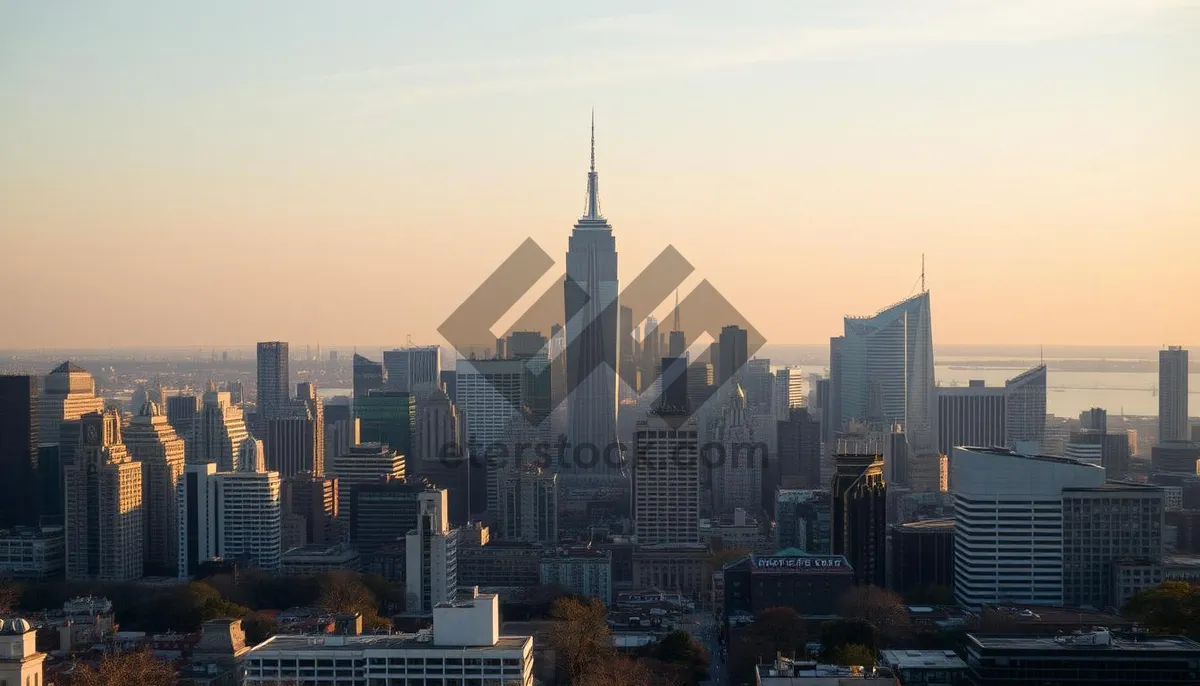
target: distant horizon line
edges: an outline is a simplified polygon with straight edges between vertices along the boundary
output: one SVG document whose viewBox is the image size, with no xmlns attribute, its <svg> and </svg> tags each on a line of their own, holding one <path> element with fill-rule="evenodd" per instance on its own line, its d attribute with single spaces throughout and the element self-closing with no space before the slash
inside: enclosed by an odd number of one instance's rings
<svg viewBox="0 0 1200 686">
<path fill-rule="evenodd" d="M 0 348 L 0 357 L 15 354 L 70 352 L 82 353 L 100 352 L 188 351 L 193 352 L 206 351 L 215 352 L 254 351 L 257 344 L 262 340 L 253 343 L 186 345 L 162 345 L 134 346 L 130 345 L 95 347 L 22 347 Z M 1163 344 L 1134 343 L 1124 344 L 1098 344 L 986 343 L 934 343 L 934 348 L 1019 349 L 1039 350 L 1064 349 L 1121 349 L 1162 350 L 1179 345 L 1175 343 Z M 357 347 L 368 351 L 381 350 L 401 350 L 411 347 L 429 347 L 436 344 L 416 344 L 408 345 L 386 344 L 297 344 L 287 341 L 290 350 L 310 347 L 339 352 L 353 352 Z M 779 343 L 767 342 L 763 348 L 784 347 L 829 348 L 828 340 L 817 342 L 793 342 Z M 1200 345 L 1181 344 L 1184 349 L 1200 349 Z M 438 344 L 442 349 L 454 350 L 453 346 L 446 344 Z"/>
</svg>

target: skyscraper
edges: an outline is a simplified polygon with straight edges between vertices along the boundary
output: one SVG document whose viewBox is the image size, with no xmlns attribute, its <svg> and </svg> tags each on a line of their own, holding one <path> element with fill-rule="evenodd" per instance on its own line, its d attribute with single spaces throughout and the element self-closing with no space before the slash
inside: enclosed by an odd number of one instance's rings
<svg viewBox="0 0 1200 686">
<path fill-rule="evenodd" d="M 185 462 L 185 445 L 156 404 L 148 399 L 123 432 L 123 440 L 131 458 L 138 462 L 142 469 L 142 497 L 145 534 L 144 567 L 148 575 L 176 576 L 178 569 L 177 521 L 178 513 L 177 493 Z"/>
<path fill-rule="evenodd" d="M 1097 431 L 1102 434 L 1107 432 L 1107 412 L 1104 408 L 1093 407 L 1080 413 L 1080 429 L 1085 430 Z"/>
<path fill-rule="evenodd" d="M 884 462 L 881 454 L 837 454 L 835 458 L 835 472 L 831 486 L 832 503 L 831 526 L 831 553 L 845 555 L 850 562 L 857 583 L 884 587 L 886 583 L 886 486 L 883 472 Z"/>
<path fill-rule="evenodd" d="M 716 370 L 717 385 L 722 386 L 741 371 L 748 361 L 748 331 L 735 325 L 729 325 L 722 328 L 719 338 L 719 359 Z"/>
<path fill-rule="evenodd" d="M 302 472 L 308 472 L 319 476 L 324 474 L 325 449 L 324 444 L 325 424 L 323 402 L 316 394 L 314 385 L 300 382 L 297 386 L 297 398 L 280 411 L 280 415 L 266 421 L 267 430 L 264 443 L 267 470 L 279 472 L 281 477 L 285 479 Z"/>
<path fill-rule="evenodd" d="M 1171 346 L 1159 352 L 1159 378 L 1158 387 L 1159 409 L 1159 442 L 1190 440 L 1188 421 L 1188 374 L 1189 368 L 1188 351 L 1179 346 Z"/>
<path fill-rule="evenodd" d="M 328 475 L 337 479 L 338 491 L 339 513 L 344 520 L 352 521 L 354 513 L 355 491 L 359 486 L 379 483 L 391 480 L 402 480 L 405 476 L 405 457 L 386 445 L 375 442 L 352 446 L 348 452 L 333 459 L 328 468 Z"/>
<path fill-rule="evenodd" d="M 82 428 L 81 441 L 72 464 L 64 469 L 67 581 L 129 581 L 139 579 L 143 573 L 144 525 L 143 511 L 142 466 L 130 459 L 122 441 L 120 416 L 114 411 L 84 415 L 80 420 Z"/>
<path fill-rule="evenodd" d="M 193 393 L 181 393 L 179 395 L 166 397 L 164 405 L 160 406 L 165 412 L 167 420 L 180 438 L 184 441 L 186 448 L 185 456 L 190 456 L 195 447 L 192 443 L 195 436 L 201 405 L 201 398 Z"/>
<path fill-rule="evenodd" d="M 526 362 L 522 360 L 458 360 L 456 365 L 457 377 L 457 396 L 455 403 L 462 416 L 465 427 L 465 439 L 475 456 L 481 457 L 490 450 L 495 450 L 502 442 L 510 428 L 521 416 L 520 410 L 524 404 Z"/>
<path fill-rule="evenodd" d="M 406 393 L 419 394 L 432 390 L 440 385 L 441 355 L 440 345 L 411 347 L 383 352 L 383 364 L 386 374 L 385 387 L 391 390 Z"/>
<path fill-rule="evenodd" d="M 236 471 L 238 467 L 238 460 L 243 442 L 249 438 L 241 408 L 232 404 L 228 392 L 216 392 L 211 384 L 203 396 L 203 401 L 193 440 L 194 449 L 189 457 L 193 463 L 211 462 L 216 464 L 218 471 Z"/>
<path fill-rule="evenodd" d="M 407 392 L 388 390 L 373 390 L 366 397 L 357 399 L 354 407 L 355 415 L 360 421 L 360 436 L 363 443 L 384 443 L 405 457 L 411 452 L 413 434 L 415 430 L 416 405 L 414 397 Z"/>
<path fill-rule="evenodd" d="M 700 541 L 699 524 L 700 515 L 699 504 L 700 478 L 699 432 L 695 418 L 668 410 L 662 413 L 653 413 L 637 423 L 634 436 L 634 457 L 632 468 L 634 530 L 638 546 L 694 544 Z"/>
<path fill-rule="evenodd" d="M 553 546 L 558 543 L 558 518 L 557 477 L 554 473 L 535 468 L 507 470 L 498 486 L 500 491 L 497 536 L 501 540 L 522 542 Z"/>
<path fill-rule="evenodd" d="M 1007 381 L 1005 385 L 1006 393 L 1006 437 L 1005 446 L 1024 452 L 1035 454 L 1041 450 L 1046 436 L 1046 411 L 1047 369 L 1045 365 L 1039 365 Z"/>
<path fill-rule="evenodd" d="M 840 343 L 841 417 L 842 422 L 853 419 L 888 425 L 902 423 L 910 446 L 909 457 L 910 482 L 914 490 L 935 491 L 938 487 L 937 403 L 935 389 L 932 328 L 929 291 L 923 292 L 868 317 L 846 317 L 844 341 Z"/>
<path fill-rule="evenodd" d="M 566 357 L 569 412 L 568 442 L 572 451 L 584 446 L 602 453 L 616 442 L 617 380 L 619 363 L 618 318 L 618 258 L 611 226 L 600 212 L 598 177 L 595 167 L 595 140 L 593 119 L 591 164 L 589 172 L 585 213 L 574 226 L 566 256 L 565 302 L 566 328 Z M 571 471 L 579 475 L 611 476 L 618 474 L 619 467 L 610 460 L 572 460 L 568 463 Z M 473 420 L 468 412 L 468 425 Z"/>
<path fill-rule="evenodd" d="M 65 421 L 76 420 L 86 414 L 104 411 L 104 400 L 95 396 L 95 381 L 93 375 L 67 360 L 46 375 L 44 393 L 40 396 L 39 419 L 39 439 L 42 444 L 60 444 L 60 426 Z"/>
<path fill-rule="evenodd" d="M 450 528 L 447 511 L 448 507 L 446 490 L 425 491 L 419 495 L 418 526 L 406 534 L 406 610 L 411 613 L 428 614 L 438 604 L 453 599 L 457 588 L 457 556 L 458 530 Z"/>
<path fill-rule="evenodd" d="M 381 363 L 373 361 L 356 353 L 352 359 L 352 372 L 353 396 L 354 400 L 367 396 L 371 390 L 383 388 L 385 381 L 384 367 Z"/>
<path fill-rule="evenodd" d="M 805 398 L 802 371 L 800 367 L 793 366 L 780 368 L 774 374 L 774 399 L 772 404 L 774 408 L 777 420 L 784 420 L 788 418 L 790 410 L 805 406 Z"/>
<path fill-rule="evenodd" d="M 829 491 L 822 489 L 795 489 L 781 488 L 776 491 L 774 502 L 776 525 L 775 548 L 779 550 L 794 548 L 809 554 L 819 555 L 830 553 L 831 509 L 832 503 Z"/>
<path fill-rule="evenodd" d="M 336 478 L 302 473 L 288 479 L 281 479 L 281 498 L 284 515 L 291 515 L 303 517 L 305 522 L 304 544 L 328 545 L 339 541 L 341 537 L 337 520 L 339 512 L 338 482 Z"/>
<path fill-rule="evenodd" d="M 821 427 L 806 408 L 793 408 L 786 419 L 776 423 L 778 437 L 777 457 L 768 464 L 767 474 L 771 483 L 768 493 L 773 493 L 776 487 L 807 489 L 817 489 L 823 486 L 821 475 Z"/>
<path fill-rule="evenodd" d="M 265 428 L 267 421 L 279 416 L 288 403 L 290 395 L 289 350 L 287 342 L 276 341 L 272 342 L 258 342 L 257 347 L 257 418 L 260 425 Z"/>
<path fill-rule="evenodd" d="M 1063 603 L 1070 606 L 1107 607 L 1113 605 L 1113 563 L 1120 561 L 1136 561 L 1146 564 L 1160 563 L 1163 554 L 1164 490 L 1150 485 L 1109 481 L 1100 487 L 1064 488 L 1062 492 L 1063 580 Z"/>
<path fill-rule="evenodd" d="M 281 559 L 281 532 L 282 510 L 280 477 L 276 471 L 237 471 L 216 474 L 218 511 L 218 555 L 223 558 L 239 561 L 267 571 L 278 571 Z"/>
<path fill-rule="evenodd" d="M 34 526 L 38 524 L 39 504 L 39 448 L 40 422 L 39 379 L 34 376 L 0 375 L 0 472 L 3 476 L 0 480 L 0 529 L 19 525 Z"/>
<path fill-rule="evenodd" d="M 949 455 L 954 446 L 1003 446 L 1006 438 L 1006 389 L 1001 387 L 987 387 L 982 380 L 970 380 L 967 387 L 937 387 L 939 440 L 938 447 L 940 454 Z"/>
<path fill-rule="evenodd" d="M 762 476 L 767 458 L 765 446 L 756 434 L 755 423 L 750 415 L 746 394 L 735 379 L 732 389 L 728 394 L 722 413 L 710 435 L 710 440 L 719 444 L 721 448 L 712 466 L 712 481 L 713 511 L 715 515 L 732 515 L 738 508 L 757 515 L 762 509 Z"/>
<path fill-rule="evenodd" d="M 445 391 L 439 388 L 418 403 L 416 426 L 416 438 L 413 452 L 415 459 L 411 461 L 414 465 L 413 472 L 419 474 L 423 473 L 415 465 L 419 462 L 438 460 L 444 456 L 457 454 L 460 439 L 461 423 L 457 408 Z"/>
<path fill-rule="evenodd" d="M 201 564 L 218 556 L 218 537 L 220 532 L 218 516 L 219 510 L 215 462 L 187 463 L 177 491 L 178 516 L 178 578 L 190 578 L 195 575 Z"/>
</svg>

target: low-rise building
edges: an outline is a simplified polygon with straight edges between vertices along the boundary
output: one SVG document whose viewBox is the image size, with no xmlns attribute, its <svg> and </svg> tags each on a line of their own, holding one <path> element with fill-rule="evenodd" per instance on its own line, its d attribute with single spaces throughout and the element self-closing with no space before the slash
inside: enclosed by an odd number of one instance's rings
<svg viewBox="0 0 1200 686">
<path fill-rule="evenodd" d="M 537 586 L 540 580 L 539 567 L 541 547 L 527 543 L 493 541 L 481 546 L 461 546 L 458 551 L 458 583 L 463 586 L 478 586 L 491 589 L 514 588 L 528 588 Z"/>
<path fill-rule="evenodd" d="M 953 650 L 880 650 L 878 663 L 890 669 L 904 686 L 964 686 L 968 683 L 966 679 L 967 665 Z"/>
<path fill-rule="evenodd" d="M 63 527 L 16 527 L 10 529 L 0 530 L 0 578 L 9 578 L 36 581 L 40 581 L 59 577 L 63 574 L 65 566 L 65 536 Z"/>
<path fill-rule="evenodd" d="M 568 548 L 561 548 L 543 553 L 540 564 L 540 581 L 541 585 L 554 584 L 564 587 L 573 593 L 586 597 L 598 598 L 607 606 L 612 604 L 612 552 L 594 549 L 590 547 Z"/>
<path fill-rule="evenodd" d="M 809 555 L 793 550 L 784 550 L 773 556 L 748 556 L 724 566 L 724 616 L 731 619 L 741 615 L 751 617 L 768 608 L 783 606 L 794 608 L 800 614 L 810 616 L 834 615 L 837 602 L 853 585 L 853 570 L 843 555 Z"/>
<path fill-rule="evenodd" d="M 251 649 L 244 658 L 246 685 L 314 682 L 329 686 L 357 686 L 364 684 L 456 683 L 473 686 L 500 684 L 516 686 L 534 686 L 533 638 L 529 636 L 500 636 L 499 601 L 495 594 L 481 594 L 474 588 L 466 597 L 433 606 L 433 628 L 410 634 L 301 636 L 277 635 Z"/>
<path fill-rule="evenodd" d="M 890 669 L 873 665 L 861 666 L 847 666 L 824 664 L 813 661 L 804 661 L 794 660 L 784 657 L 777 657 L 773 663 L 756 665 L 755 677 L 757 686 L 842 686 L 848 684 L 886 684 L 893 686 L 898 682 Z"/>
<path fill-rule="evenodd" d="M 339 570 L 360 571 L 360 558 L 358 550 L 352 547 L 343 545 L 308 545 L 287 550 L 281 557 L 281 574 L 293 576 L 305 576 L 318 574 L 322 572 Z"/>
<path fill-rule="evenodd" d="M 1008 686 L 1025 683 L 1053 683 L 1059 686 L 1128 686 L 1133 684 L 1194 685 L 1200 680 L 1200 644 L 1188 638 L 1172 636 L 1153 636 L 1145 633 L 1115 634 L 1105 629 L 1057 636 L 984 635 L 968 634 L 966 644 L 966 661 L 972 686 Z"/>
</svg>

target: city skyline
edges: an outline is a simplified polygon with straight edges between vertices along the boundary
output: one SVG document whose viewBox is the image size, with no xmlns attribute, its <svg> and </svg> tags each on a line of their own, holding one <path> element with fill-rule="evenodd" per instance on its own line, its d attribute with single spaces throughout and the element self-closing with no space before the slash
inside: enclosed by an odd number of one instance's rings
<svg viewBox="0 0 1200 686">
<path fill-rule="evenodd" d="M 1200 147 L 1193 125 L 1200 101 L 1185 82 L 1200 58 L 1189 31 L 1198 15 L 1191 0 L 1056 2 L 991 6 L 931 2 L 901 14 L 864 2 L 817 10 L 763 4 L 732 20 L 704 4 L 679 12 L 594 15 L 564 7 L 545 14 L 519 9 L 491 18 L 513 36 L 475 41 L 475 25 L 447 25 L 438 8 L 422 8 L 400 20 L 394 7 L 370 4 L 337 20 L 354 41 L 323 31 L 331 19 L 317 5 L 296 4 L 288 33 L 275 31 L 259 10 L 218 6 L 221 22 L 173 8 L 125 22 L 116 7 L 97 22 L 94 8 L 5 7 L 0 23 L 11 60 L 0 61 L 0 84 L 15 102 L 1 126 L 0 220 L 15 258 L 2 278 L 11 297 L 0 303 L 0 348 L 188 346 L 201 334 L 211 340 L 439 341 L 433 331 L 477 283 L 457 275 L 489 272 L 503 253 L 530 237 L 557 255 L 566 244 L 564 225 L 580 213 L 588 110 L 597 109 L 597 155 L 605 173 L 604 210 L 622 247 L 620 281 L 627 282 L 667 245 L 677 245 L 697 268 L 682 293 L 706 277 L 774 342 L 815 343 L 836 333 L 843 315 L 875 311 L 913 294 L 924 254 L 941 344 L 1196 344 L 1200 323 L 1152 292 L 1196 292 L 1200 277 L 1180 256 L 1194 250 L 1198 201 L 1187 190 Z M 54 274 L 94 272 L 99 263 L 118 290 L 157 270 L 197 285 L 171 292 L 185 325 L 125 319 L 116 327 L 98 310 L 77 307 L 71 319 L 52 314 L 72 286 Z M 202 285 L 216 274 L 254 274 L 255 308 L 233 308 Z M 322 287 L 297 300 L 298 264 L 310 267 Z M 407 282 L 432 285 L 397 306 L 395 268 Z M 233 25 L 242 41 L 207 51 Z M 1096 313 L 1133 312 L 1124 327 Z M 762 293 L 796 293 L 785 308 Z M 847 263 L 871 278 L 843 279 Z"/>
</svg>

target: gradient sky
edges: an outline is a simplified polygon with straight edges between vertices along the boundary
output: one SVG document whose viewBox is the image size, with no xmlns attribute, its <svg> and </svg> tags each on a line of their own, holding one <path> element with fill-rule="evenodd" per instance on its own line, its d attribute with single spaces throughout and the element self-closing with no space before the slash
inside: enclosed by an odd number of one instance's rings
<svg viewBox="0 0 1200 686">
<path fill-rule="evenodd" d="M 571 226 L 583 209 L 590 109 L 595 106 L 602 209 L 613 225 L 625 283 L 669 243 L 697 267 L 685 290 L 706 277 L 773 342 L 817 342 L 840 332 L 842 315 L 870 313 L 913 292 L 925 252 L 937 343 L 1151 344 L 1200 342 L 1200 7 L 1198 0 L 962 0 L 798 2 L 439 3 L 274 1 L 184 3 L 7 1 L 0 12 L 0 348 L 239 344 L 268 338 L 326 344 L 432 342 L 443 319 L 527 236 L 561 262 Z"/>
</svg>

